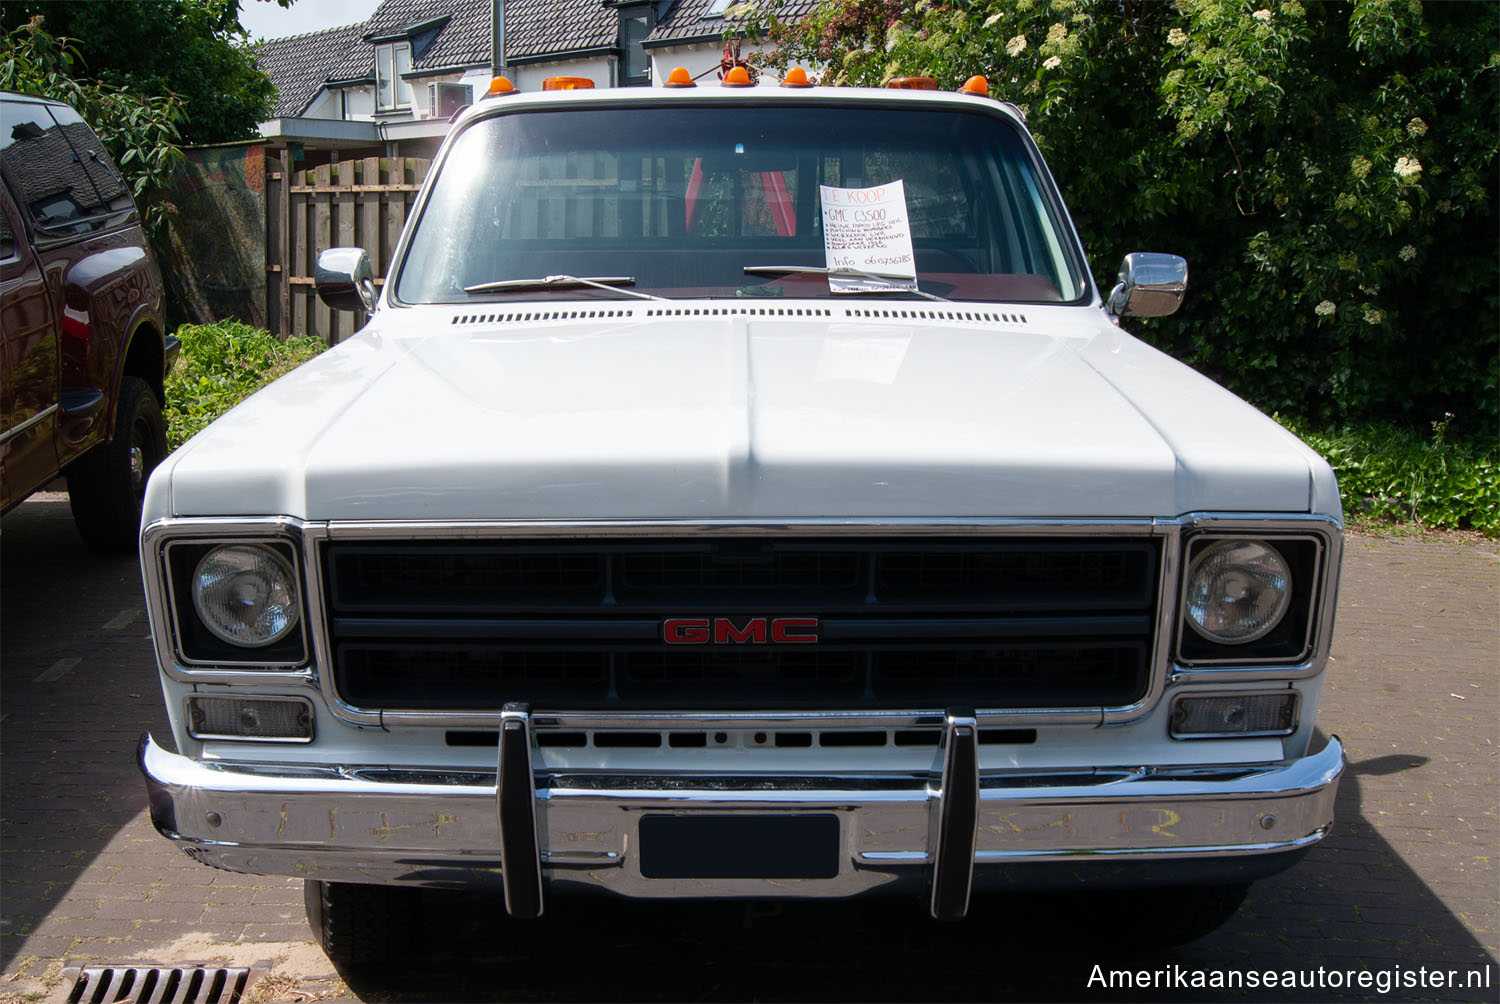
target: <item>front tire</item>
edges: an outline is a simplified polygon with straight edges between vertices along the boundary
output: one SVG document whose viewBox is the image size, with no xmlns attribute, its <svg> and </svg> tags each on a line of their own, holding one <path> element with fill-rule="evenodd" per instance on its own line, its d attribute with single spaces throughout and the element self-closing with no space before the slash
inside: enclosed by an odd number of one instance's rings
<svg viewBox="0 0 1500 1004">
<path fill-rule="evenodd" d="M 122 378 L 118 394 L 113 439 L 84 455 L 69 467 L 67 475 L 71 509 L 78 530 L 89 547 L 106 552 L 124 552 L 136 549 L 146 482 L 151 472 L 167 455 L 165 425 L 156 394 L 143 379 L 128 375 Z"/>
<path fill-rule="evenodd" d="M 308 922 L 317 941 L 334 965 L 352 967 L 390 964 L 407 956 L 416 930 L 420 905 L 419 890 L 411 888 L 304 880 L 304 896 Z"/>
</svg>

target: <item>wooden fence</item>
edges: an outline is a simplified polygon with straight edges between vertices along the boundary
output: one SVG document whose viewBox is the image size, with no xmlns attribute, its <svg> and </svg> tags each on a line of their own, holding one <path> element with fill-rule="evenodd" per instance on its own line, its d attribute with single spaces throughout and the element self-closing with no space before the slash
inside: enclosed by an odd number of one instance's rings
<svg viewBox="0 0 1500 1004">
<path fill-rule="evenodd" d="M 333 246 L 360 246 L 368 253 L 379 287 L 383 285 L 407 214 L 431 163 L 427 158 L 369 158 L 334 163 L 309 170 L 287 172 L 277 160 L 267 159 L 267 326 L 282 335 L 318 336 L 333 345 L 365 324 L 365 314 L 331 310 L 316 297 L 313 274 L 317 253 Z"/>
</svg>

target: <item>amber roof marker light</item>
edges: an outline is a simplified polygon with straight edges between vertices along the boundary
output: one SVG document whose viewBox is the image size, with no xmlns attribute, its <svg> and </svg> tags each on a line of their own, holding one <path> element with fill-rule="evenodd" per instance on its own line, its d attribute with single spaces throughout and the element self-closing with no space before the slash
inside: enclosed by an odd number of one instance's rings
<svg viewBox="0 0 1500 1004">
<path fill-rule="evenodd" d="M 543 91 L 571 90 L 580 89 L 592 89 L 596 86 L 591 78 L 572 76 L 557 76 L 546 78 L 543 82 L 542 87 Z"/>
<path fill-rule="evenodd" d="M 509 79 L 503 76 L 497 76 L 492 79 L 486 94 L 487 97 L 501 96 L 518 93 L 518 89 L 514 85 Z"/>
<path fill-rule="evenodd" d="M 808 88 L 814 86 L 809 80 L 806 72 L 801 66 L 790 68 L 779 86 L 791 88 Z"/>
<path fill-rule="evenodd" d="M 692 87 L 697 86 L 690 73 L 685 67 L 680 66 L 673 68 L 662 86 L 675 88 Z"/>
<path fill-rule="evenodd" d="M 747 87 L 754 86 L 747 69 L 742 66 L 735 66 L 729 70 L 723 79 L 721 86 L 730 87 Z"/>
<path fill-rule="evenodd" d="M 986 77 L 982 75 L 973 75 L 958 89 L 962 93 L 986 97 L 990 94 Z"/>
<path fill-rule="evenodd" d="M 889 80 L 885 86 L 890 89 L 938 90 L 935 78 L 925 77 L 900 77 Z"/>
</svg>

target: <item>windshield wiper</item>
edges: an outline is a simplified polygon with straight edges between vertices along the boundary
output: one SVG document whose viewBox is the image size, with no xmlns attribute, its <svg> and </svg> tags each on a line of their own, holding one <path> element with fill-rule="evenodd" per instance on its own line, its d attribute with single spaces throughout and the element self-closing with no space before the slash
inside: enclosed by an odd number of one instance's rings
<svg viewBox="0 0 1500 1004">
<path fill-rule="evenodd" d="M 744 267 L 743 272 L 747 274 L 809 274 L 877 281 L 904 280 L 915 282 L 914 276 L 872 272 L 846 267 L 836 267 L 758 265 Z M 931 300 L 942 302 L 951 302 L 947 298 L 918 289 L 889 289 L 862 291 L 873 293 L 910 293 Z"/>
<path fill-rule="evenodd" d="M 561 274 L 535 278 L 494 281 L 465 287 L 464 293 L 480 293 L 531 289 L 587 287 L 622 293 L 633 297 L 651 300 L 662 300 L 666 298 L 642 292 L 619 288 L 635 284 L 635 278 L 629 276 L 607 277 L 582 277 Z"/>
</svg>

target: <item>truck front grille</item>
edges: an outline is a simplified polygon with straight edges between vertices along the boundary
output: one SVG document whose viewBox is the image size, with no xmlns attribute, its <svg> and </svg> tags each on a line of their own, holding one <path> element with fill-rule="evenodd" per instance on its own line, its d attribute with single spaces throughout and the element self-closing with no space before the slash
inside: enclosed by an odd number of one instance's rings
<svg viewBox="0 0 1500 1004">
<path fill-rule="evenodd" d="M 361 710 L 483 711 L 521 700 L 540 710 L 874 710 L 969 705 L 991 709 L 1123 706 L 1147 693 L 1156 613 L 1159 551 L 1155 541 L 1137 539 L 705 538 L 674 540 L 545 540 L 425 542 L 332 541 L 321 554 L 336 691 L 346 703 Z M 746 628 L 761 619 L 817 620 L 816 643 L 780 643 Z M 707 625 L 726 620 L 732 631 L 702 644 L 667 644 L 664 624 L 677 618 Z"/>
</svg>

